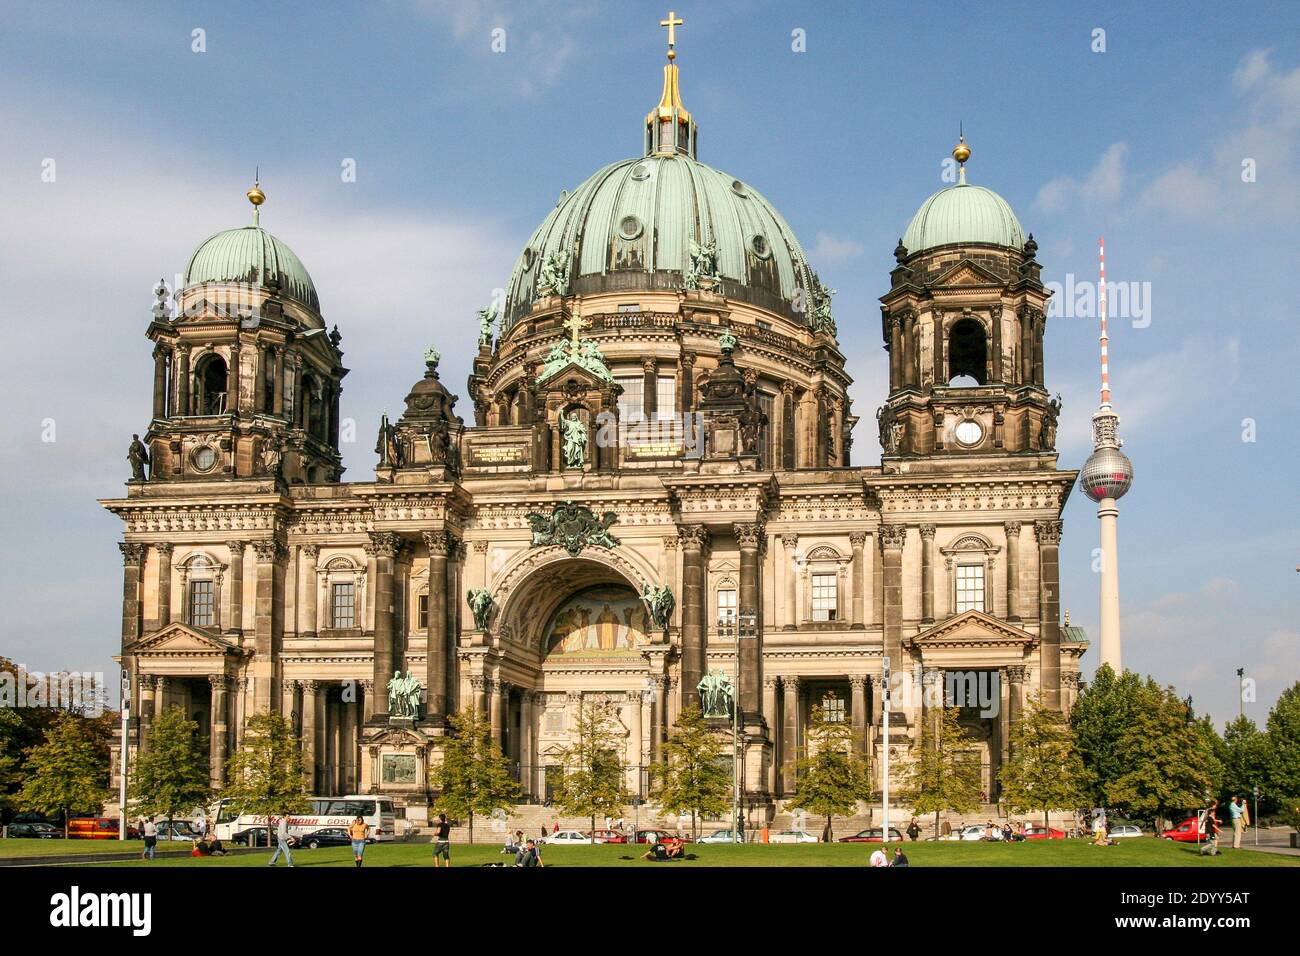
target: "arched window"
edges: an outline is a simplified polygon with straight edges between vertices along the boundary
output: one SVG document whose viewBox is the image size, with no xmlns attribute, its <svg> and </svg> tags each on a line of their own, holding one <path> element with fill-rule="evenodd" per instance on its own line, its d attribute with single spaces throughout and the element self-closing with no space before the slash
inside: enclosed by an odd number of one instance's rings
<svg viewBox="0 0 1300 956">
<path fill-rule="evenodd" d="M 734 629 L 737 623 L 738 589 L 735 580 L 729 576 L 720 580 L 715 591 L 716 625 L 719 629 Z"/>
<path fill-rule="evenodd" d="M 963 318 L 952 326 L 948 337 L 949 385 L 986 384 L 988 352 L 985 329 L 977 319 Z"/>
<path fill-rule="evenodd" d="M 983 535 L 969 533 L 940 549 L 945 558 L 945 565 L 950 575 L 950 597 L 952 614 L 959 614 L 972 610 L 993 614 L 993 573 L 999 548 L 993 545 Z"/>
<path fill-rule="evenodd" d="M 806 619 L 815 622 L 830 622 L 843 620 L 843 603 L 841 597 L 841 581 L 845 574 L 848 560 L 835 548 L 829 545 L 821 545 L 812 548 L 807 554 L 803 562 L 807 581 L 805 595 Z"/>
<path fill-rule="evenodd" d="M 276 383 L 275 375 L 276 359 L 276 349 L 268 348 L 265 352 L 263 358 L 263 412 L 268 414 L 274 412 L 274 406 Z"/>
<path fill-rule="evenodd" d="M 211 628 L 220 628 L 219 597 L 224 567 L 208 554 L 196 553 L 181 561 L 178 568 L 185 602 L 185 622 L 194 627 Z"/>
<path fill-rule="evenodd" d="M 222 357 L 214 353 L 210 353 L 201 359 L 195 372 L 195 415 L 216 415 L 225 413 L 227 405 L 227 381 L 228 375 L 226 362 Z"/>
<path fill-rule="evenodd" d="M 362 627 L 363 589 L 365 578 L 364 567 L 348 556 L 341 555 L 330 559 L 319 573 L 325 594 L 327 627 L 331 630 L 350 630 Z"/>
</svg>

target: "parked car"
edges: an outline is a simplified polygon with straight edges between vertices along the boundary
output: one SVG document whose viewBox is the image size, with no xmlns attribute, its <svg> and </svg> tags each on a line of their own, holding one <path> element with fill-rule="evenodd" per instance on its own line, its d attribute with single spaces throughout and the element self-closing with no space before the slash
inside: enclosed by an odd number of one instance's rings
<svg viewBox="0 0 1300 956">
<path fill-rule="evenodd" d="M 1025 827 L 1025 839 L 1030 840 L 1055 839 L 1065 839 L 1066 835 L 1064 831 L 1054 828 L 1045 827 L 1036 825 Z"/>
<path fill-rule="evenodd" d="M 312 849 L 324 846 L 342 846 L 351 844 L 351 839 L 346 829 L 342 827 L 328 827 L 315 830 L 305 834 L 298 838 L 297 845 Z M 375 843 L 374 837 L 366 839 L 367 843 Z"/>
<path fill-rule="evenodd" d="M 769 833 L 769 843 L 778 844 L 815 844 L 820 842 L 818 837 L 804 830 L 783 830 Z"/>
<path fill-rule="evenodd" d="M 1187 818 L 1176 826 L 1162 832 L 1161 836 L 1167 840 L 1192 843 L 1201 842 L 1204 838 L 1200 822 L 1200 815 Z"/>
<path fill-rule="evenodd" d="M 648 828 L 635 831 L 635 841 L 634 842 L 638 844 L 653 844 L 667 837 L 683 840 L 685 842 L 690 842 L 689 837 L 684 837 L 673 831 L 665 829 Z"/>
<path fill-rule="evenodd" d="M 1111 839 L 1124 838 L 1130 838 L 1143 837 L 1147 835 L 1140 825 L 1132 824 L 1120 824 L 1112 826 L 1110 833 Z"/>
<path fill-rule="evenodd" d="M 62 832 L 48 823 L 38 822 L 30 823 L 13 823 L 8 826 L 8 838 L 59 839 L 63 838 Z"/>
<path fill-rule="evenodd" d="M 859 843 L 882 842 L 882 828 L 876 827 L 862 830 L 855 834 L 847 837 L 839 838 L 838 842 L 853 843 Z M 900 831 L 891 826 L 889 830 L 889 842 L 903 842 L 904 838 Z"/>
<path fill-rule="evenodd" d="M 187 821 L 174 820 L 169 825 L 167 821 L 162 821 L 157 824 L 157 838 L 161 841 L 192 841 L 198 839 L 198 835 Z"/>
<path fill-rule="evenodd" d="M 263 826 L 257 826 L 238 831 L 232 834 L 230 842 L 235 845 L 268 847 L 275 845 L 274 829 Z M 291 833 L 288 839 L 288 844 L 291 848 L 299 845 L 299 838 Z M 268 831 L 270 835 L 270 839 L 268 844 Z"/>
<path fill-rule="evenodd" d="M 119 819 L 107 817 L 83 817 L 71 819 L 68 824 L 68 838 L 73 839 L 117 839 L 119 835 Z M 135 827 L 128 827 L 128 836 L 132 835 Z"/>
<path fill-rule="evenodd" d="M 544 841 L 547 846 L 580 845 L 593 845 L 596 841 L 588 834 L 579 830 L 560 830 L 547 836 Z"/>
<path fill-rule="evenodd" d="M 703 844 L 724 844 L 736 842 L 746 842 L 744 831 L 740 832 L 738 840 L 733 840 L 733 833 L 731 829 L 720 829 L 700 837 L 697 842 Z"/>
<path fill-rule="evenodd" d="M 628 843 L 626 835 L 616 830 L 610 829 L 599 829 L 592 832 L 597 843 L 616 844 L 624 844 Z"/>
</svg>

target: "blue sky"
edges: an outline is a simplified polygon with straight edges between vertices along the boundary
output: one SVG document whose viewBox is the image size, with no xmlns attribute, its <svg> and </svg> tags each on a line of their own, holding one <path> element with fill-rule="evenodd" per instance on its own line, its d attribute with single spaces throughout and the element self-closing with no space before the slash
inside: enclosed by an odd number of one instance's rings
<svg viewBox="0 0 1300 956">
<path fill-rule="evenodd" d="M 444 380 L 462 394 L 475 332 L 473 314 L 504 281 L 520 247 L 560 194 L 604 164 L 639 152 L 642 118 L 659 94 L 663 3 L 465 3 L 398 0 L 373 4 L 0 4 L 0 202 L 0 313 L 7 347 L 0 354 L 4 569 L 0 595 L 8 611 L 0 652 L 38 668 L 107 669 L 119 635 L 120 527 L 93 499 L 120 493 L 130 433 L 146 427 L 152 390 L 147 318 L 152 282 L 177 273 L 203 237 L 248 220 L 244 193 L 256 165 L 269 198 L 261 221 L 299 253 L 315 279 L 327 319 L 340 325 L 348 365 L 342 415 L 357 420 L 357 441 L 344 449 L 351 479 L 367 476 L 378 413 L 398 409 L 431 341 L 444 352 Z M 1106 236 L 1110 279 L 1150 285 L 1150 322 L 1112 322 L 1113 393 L 1138 479 L 1120 507 L 1125 663 L 1177 686 L 1221 721 L 1237 712 L 1236 667 L 1258 678 L 1257 720 L 1300 671 L 1297 529 L 1297 310 L 1292 290 L 1300 234 L 1300 9 L 1294 3 L 1162 4 L 682 3 L 678 46 L 684 98 L 701 125 L 700 158 L 757 186 L 783 211 L 830 287 L 859 412 L 868 424 L 885 391 L 877 297 L 887 289 L 893 247 L 915 209 L 936 188 L 960 121 L 973 148 L 969 178 L 1004 195 L 1039 242 L 1045 280 L 1094 279 L 1097 235 Z M 1089 314 L 1048 323 L 1048 386 L 1062 393 L 1061 465 L 1076 468 L 1087 455 L 1097 376 L 1096 319 Z M 1095 508 L 1079 494 L 1067 505 L 1061 587 L 1073 621 L 1096 633 Z M 879 461 L 872 428 L 859 426 L 857 462 Z M 505 29 L 506 52 L 491 52 L 493 29 Z M 793 30 L 806 32 L 806 53 L 792 51 Z M 1093 29 L 1105 29 L 1105 53 L 1093 52 Z M 356 161 L 356 182 L 341 181 L 346 159 Z M 203 29 L 206 52 L 192 51 L 194 29 Z M 1245 159 L 1254 160 L 1255 181 L 1241 181 Z"/>
</svg>

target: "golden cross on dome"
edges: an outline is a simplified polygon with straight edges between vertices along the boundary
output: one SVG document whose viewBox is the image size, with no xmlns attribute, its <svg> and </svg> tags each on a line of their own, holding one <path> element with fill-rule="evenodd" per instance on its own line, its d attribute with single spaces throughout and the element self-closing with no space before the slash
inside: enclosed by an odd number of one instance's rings
<svg viewBox="0 0 1300 956">
<path fill-rule="evenodd" d="M 581 332 L 584 328 L 588 327 L 589 323 L 583 320 L 580 315 L 575 311 L 568 320 L 563 323 L 564 328 L 568 329 L 571 334 L 571 340 L 575 347 L 579 342 Z"/>
<path fill-rule="evenodd" d="M 668 58 L 670 61 L 675 59 L 675 27 L 680 26 L 684 24 L 684 20 L 677 18 L 674 11 L 670 11 L 666 20 L 660 21 L 660 25 L 667 28 L 668 32 Z"/>
</svg>

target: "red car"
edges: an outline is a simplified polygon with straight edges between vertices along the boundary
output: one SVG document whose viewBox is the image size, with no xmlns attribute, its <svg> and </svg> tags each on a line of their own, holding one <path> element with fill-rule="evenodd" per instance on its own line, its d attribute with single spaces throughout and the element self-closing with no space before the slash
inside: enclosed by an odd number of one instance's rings
<svg viewBox="0 0 1300 956">
<path fill-rule="evenodd" d="M 592 832 L 592 836 L 597 843 L 616 844 L 627 844 L 627 837 L 619 831 L 611 829 L 598 829 Z"/>
<path fill-rule="evenodd" d="M 1025 839 L 1030 840 L 1055 839 L 1066 839 L 1065 832 L 1057 829 L 1040 826 L 1030 826 L 1025 828 Z"/>
<path fill-rule="evenodd" d="M 877 827 L 863 830 L 856 834 L 847 837 L 839 838 L 838 842 L 853 843 L 882 843 L 882 829 Z M 903 834 L 891 825 L 889 836 L 889 842 L 903 842 Z"/>
<path fill-rule="evenodd" d="M 1160 834 L 1164 839 L 1182 842 L 1196 843 L 1204 841 L 1204 834 L 1200 827 L 1200 816 L 1192 816 L 1172 828 L 1164 831 Z"/>
</svg>

